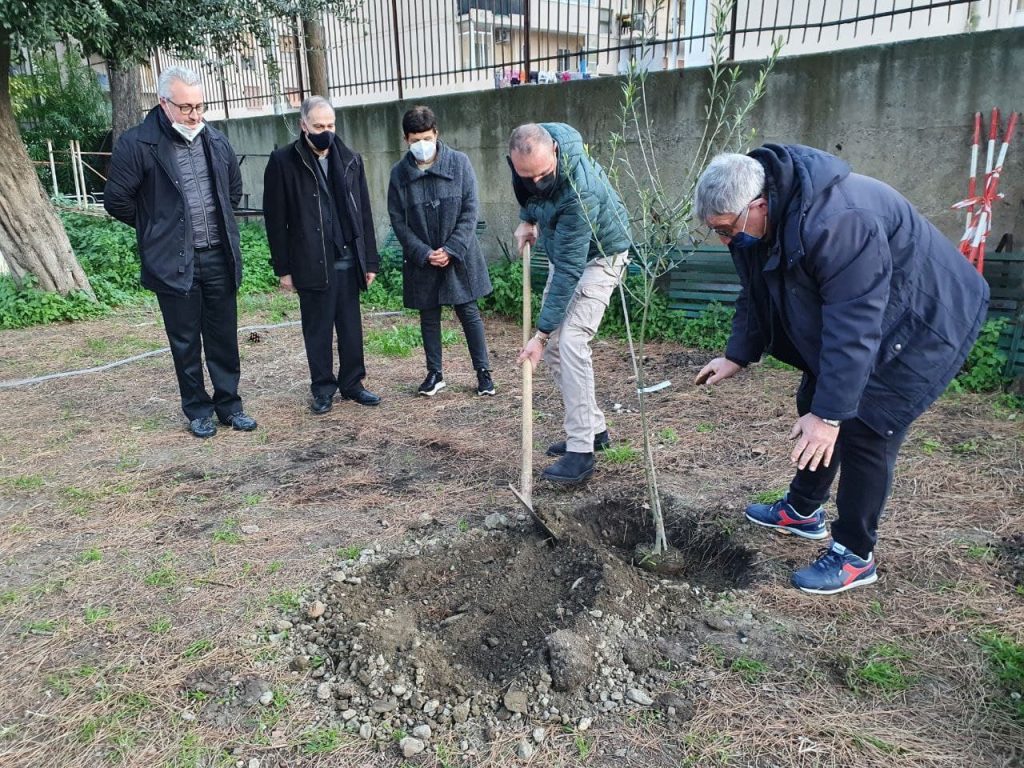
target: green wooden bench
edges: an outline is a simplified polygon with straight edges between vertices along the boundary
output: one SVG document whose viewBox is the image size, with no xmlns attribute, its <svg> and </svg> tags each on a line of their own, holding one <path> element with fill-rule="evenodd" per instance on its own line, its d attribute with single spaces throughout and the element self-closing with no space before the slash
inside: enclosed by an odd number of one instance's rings
<svg viewBox="0 0 1024 768">
<path fill-rule="evenodd" d="M 987 255 L 985 259 L 984 271 L 991 290 L 989 317 L 1002 317 L 1008 320 L 999 339 L 999 347 L 1007 356 L 1006 375 L 1013 377 L 1024 376 L 1024 252 L 1004 252 Z"/>
<path fill-rule="evenodd" d="M 694 251 L 680 253 L 678 262 L 669 274 L 667 291 L 670 309 L 676 310 L 691 318 L 699 317 L 711 302 L 731 307 L 740 293 L 740 285 L 728 248 L 713 246 L 702 246 Z"/>
<path fill-rule="evenodd" d="M 379 250 L 391 250 L 396 249 L 401 252 L 401 245 L 393 229 L 389 227 L 386 235 L 379 247 Z M 486 221 L 479 220 L 476 226 L 476 236 L 479 239 L 486 229 Z"/>
</svg>

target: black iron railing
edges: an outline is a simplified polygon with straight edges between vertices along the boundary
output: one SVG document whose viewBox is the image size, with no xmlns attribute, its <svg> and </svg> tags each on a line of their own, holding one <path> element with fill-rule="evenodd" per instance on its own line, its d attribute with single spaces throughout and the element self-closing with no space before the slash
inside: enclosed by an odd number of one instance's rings
<svg viewBox="0 0 1024 768">
<path fill-rule="evenodd" d="M 708 63 L 713 41 L 716 0 L 421 0 L 364 0 L 353 17 L 342 19 L 326 13 L 322 20 L 329 95 L 341 103 L 356 103 L 475 89 L 588 78 L 625 72 L 630 66 L 669 69 Z M 784 55 L 820 52 L 827 49 L 970 31 L 1014 23 L 1018 0 L 736 0 L 723 16 L 728 59 L 762 59 L 781 36 Z M 251 114 L 297 105 L 310 91 L 303 26 L 296 18 L 277 20 L 269 51 L 239 48 L 227 57 L 185 62 L 208 73 L 207 101 L 224 116 Z M 155 55 L 154 70 L 178 61 L 164 53 Z M 268 53 L 277 66 L 267 68 Z"/>
</svg>

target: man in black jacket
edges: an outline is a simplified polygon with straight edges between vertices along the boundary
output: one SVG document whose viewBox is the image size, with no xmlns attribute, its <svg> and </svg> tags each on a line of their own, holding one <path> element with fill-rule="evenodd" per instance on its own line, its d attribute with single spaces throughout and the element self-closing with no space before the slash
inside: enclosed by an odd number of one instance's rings
<svg viewBox="0 0 1024 768">
<path fill-rule="evenodd" d="M 103 203 L 110 215 L 136 229 L 143 286 L 157 293 L 177 375 L 183 410 L 192 434 L 204 439 L 217 433 L 211 416 L 216 413 L 221 423 L 243 431 L 255 430 L 257 423 L 243 412 L 237 390 L 240 375 L 236 294 L 241 281 L 241 257 L 238 228 L 232 211 L 241 198 L 242 185 L 237 158 L 225 136 L 204 122 L 203 86 L 197 73 L 176 66 L 163 71 L 158 84 L 159 105 L 151 110 L 142 123 L 121 136 L 112 155 Z M 206 391 L 202 366 L 203 351 L 214 390 L 212 398 Z"/>
<path fill-rule="evenodd" d="M 369 287 L 378 271 L 379 262 L 364 166 L 361 158 L 336 137 L 334 107 L 323 97 L 311 96 L 300 107 L 300 139 L 272 153 L 265 172 L 264 213 L 274 272 L 279 276 L 281 289 L 298 291 L 305 348 L 311 376 L 312 412 L 322 415 L 331 409 L 335 393 L 364 406 L 377 406 L 381 398 L 362 387 L 365 372 L 359 293 Z M 337 376 L 333 371 L 333 330 L 336 334 L 340 361 Z"/>
<path fill-rule="evenodd" d="M 697 185 L 696 213 L 730 249 L 742 286 L 726 351 L 700 370 L 696 383 L 718 384 L 767 353 L 804 371 L 796 401 L 799 417 L 789 437 L 797 441 L 790 458 L 797 470 L 786 496 L 771 504 L 753 504 L 745 512 L 751 522 L 808 539 L 828 538 L 823 505 L 841 465 L 831 546 L 811 565 L 792 574 L 793 585 L 808 593 L 833 594 L 877 580 L 874 552 L 879 520 L 891 487 L 897 453 L 911 423 L 942 393 L 967 357 L 986 314 L 989 292 L 986 282 L 949 241 L 900 194 L 878 180 L 856 174 L 840 158 L 806 146 L 768 144 L 746 155 L 728 154 L 714 158 Z"/>
</svg>

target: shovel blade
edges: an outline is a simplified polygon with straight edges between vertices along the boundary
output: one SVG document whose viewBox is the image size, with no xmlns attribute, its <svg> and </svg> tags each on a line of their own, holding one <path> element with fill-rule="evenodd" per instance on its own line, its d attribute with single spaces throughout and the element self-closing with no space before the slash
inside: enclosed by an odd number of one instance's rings
<svg viewBox="0 0 1024 768">
<path fill-rule="evenodd" d="M 530 499 L 525 496 L 513 485 L 509 483 L 509 488 L 520 502 L 528 511 L 536 524 L 544 531 L 547 536 L 555 542 L 559 541 L 560 537 L 558 533 L 550 527 L 549 523 L 545 519 L 533 506 Z"/>
</svg>

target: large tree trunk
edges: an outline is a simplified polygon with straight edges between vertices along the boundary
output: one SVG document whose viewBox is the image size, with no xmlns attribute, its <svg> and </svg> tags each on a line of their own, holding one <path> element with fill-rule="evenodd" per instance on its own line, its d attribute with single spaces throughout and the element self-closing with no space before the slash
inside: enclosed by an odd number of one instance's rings
<svg viewBox="0 0 1024 768">
<path fill-rule="evenodd" d="M 318 18 L 310 17 L 302 17 L 305 39 L 307 66 L 309 78 L 310 95 L 318 95 L 329 99 L 328 90 L 329 86 L 322 25 Z"/>
<path fill-rule="evenodd" d="M 141 65 L 120 65 L 108 59 L 107 64 L 110 86 L 110 93 L 112 109 L 112 123 L 113 129 L 112 144 L 116 142 L 120 135 L 141 121 L 151 105 L 146 102 L 142 90 Z"/>
<path fill-rule="evenodd" d="M 9 74 L 11 55 L 10 39 L 0 32 L 0 252 L 17 280 L 29 273 L 36 277 L 40 288 L 65 294 L 76 289 L 93 294 L 88 279 L 75 257 L 66 233 L 38 179 L 21 138 L 11 105 Z"/>
</svg>

